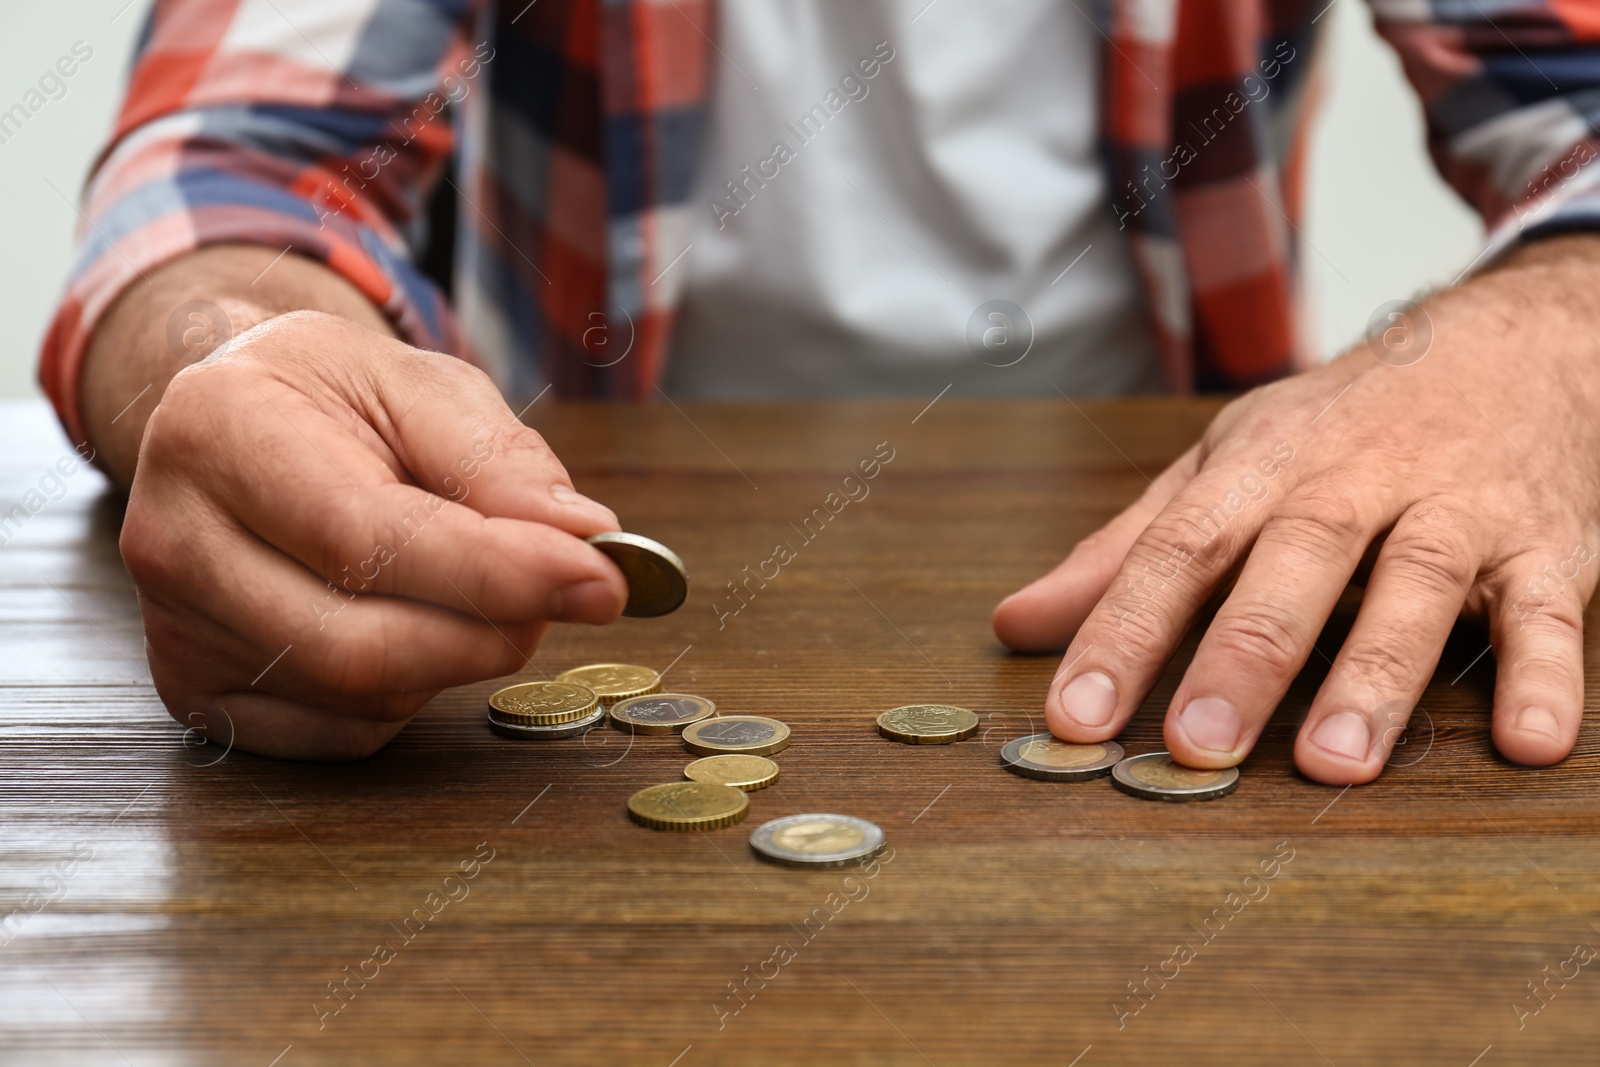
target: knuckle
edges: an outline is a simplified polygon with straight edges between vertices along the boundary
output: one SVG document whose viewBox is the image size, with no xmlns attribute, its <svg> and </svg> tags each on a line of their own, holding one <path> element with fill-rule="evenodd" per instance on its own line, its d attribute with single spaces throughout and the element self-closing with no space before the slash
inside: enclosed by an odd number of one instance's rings
<svg viewBox="0 0 1600 1067">
<path fill-rule="evenodd" d="M 1266 604 L 1252 604 L 1236 610 L 1229 610 L 1215 619 L 1208 634 L 1211 643 L 1231 658 L 1263 669 L 1275 677 L 1290 676 L 1297 671 L 1303 659 L 1307 641 L 1296 629 L 1287 613 Z"/>
<path fill-rule="evenodd" d="M 1211 507 L 1193 501 L 1176 501 L 1154 519 L 1129 550 L 1128 557 L 1130 563 L 1150 568 L 1170 581 L 1197 564 L 1202 573 L 1214 570 L 1229 556 L 1236 538 L 1228 535 L 1232 517 L 1224 504 Z"/>
<path fill-rule="evenodd" d="M 1525 614 L 1519 621 L 1534 632 L 1541 639 L 1534 648 L 1582 647 L 1584 625 L 1582 607 L 1572 597 L 1554 597 L 1538 605 L 1536 610 Z"/>
<path fill-rule="evenodd" d="M 1090 640 L 1127 664 L 1146 661 L 1165 652 L 1167 624 L 1167 610 L 1160 601 L 1140 591 L 1125 589 L 1120 596 L 1107 598 L 1084 628 Z"/>
<path fill-rule="evenodd" d="M 1309 550 L 1321 552 L 1336 550 L 1345 555 L 1355 543 L 1363 545 L 1370 534 L 1369 526 L 1353 495 L 1333 483 L 1321 482 L 1304 487 L 1285 503 L 1273 524 L 1275 536 L 1293 540 Z"/>
<path fill-rule="evenodd" d="M 1344 669 L 1380 693 L 1410 692 L 1416 681 L 1416 664 L 1420 661 L 1410 650 L 1407 644 L 1399 635 L 1378 633 L 1346 647 L 1342 652 L 1336 669 Z"/>
<path fill-rule="evenodd" d="M 1472 584 L 1477 570 L 1475 555 L 1463 525 L 1436 521 L 1405 521 L 1386 538 L 1382 555 L 1392 567 L 1394 575 L 1428 593 L 1457 598 Z"/>
<path fill-rule="evenodd" d="M 126 570 L 140 589 L 169 585 L 191 571 L 187 541 L 175 535 L 171 527 L 149 506 L 135 499 L 126 513 L 118 544 Z"/>
</svg>

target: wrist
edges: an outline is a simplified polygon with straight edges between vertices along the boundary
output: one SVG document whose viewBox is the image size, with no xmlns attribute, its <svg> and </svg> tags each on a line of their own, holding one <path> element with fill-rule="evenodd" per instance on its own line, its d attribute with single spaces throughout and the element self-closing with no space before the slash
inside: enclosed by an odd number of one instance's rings
<svg viewBox="0 0 1600 1067">
<path fill-rule="evenodd" d="M 87 347 L 79 381 L 79 397 L 86 434 L 108 472 L 124 487 L 132 482 L 145 424 L 175 375 L 249 328 L 293 310 L 314 310 L 336 315 L 388 336 L 395 334 L 384 315 L 349 282 L 319 262 L 257 246 L 213 246 L 191 252 L 150 273 L 147 284 L 128 287 L 99 321 Z"/>
</svg>

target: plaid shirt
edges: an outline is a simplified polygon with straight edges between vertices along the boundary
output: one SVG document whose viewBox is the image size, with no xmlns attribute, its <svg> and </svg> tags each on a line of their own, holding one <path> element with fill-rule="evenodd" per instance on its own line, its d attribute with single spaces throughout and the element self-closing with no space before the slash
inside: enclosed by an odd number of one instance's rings
<svg viewBox="0 0 1600 1067">
<path fill-rule="evenodd" d="M 682 271 L 661 273 L 688 244 L 694 169 L 704 128 L 715 19 L 709 0 L 224 0 L 158 0 L 141 39 L 121 117 L 88 185 L 81 249 L 42 354 L 41 379 L 75 441 L 84 437 L 77 401 L 78 371 L 91 329 L 119 293 L 156 265 L 202 245 L 239 241 L 292 250 L 327 263 L 383 308 L 411 343 L 475 358 L 512 394 L 528 394 L 549 381 L 561 395 L 646 396 L 662 373 Z M 1283 375 L 1307 357 L 1295 313 L 1295 231 L 1306 103 L 1316 95 L 1315 44 L 1327 0 L 1101 0 L 1092 7 L 1104 38 L 1103 127 L 1113 209 L 1127 230 L 1167 374 L 1175 390 L 1240 388 Z M 1600 5 L 1591 0 L 1373 0 L 1381 33 L 1395 46 L 1427 109 L 1432 153 L 1443 174 L 1492 226 L 1491 249 L 1530 234 L 1600 227 L 1595 128 L 1600 114 Z M 459 197 L 454 311 L 414 265 L 431 189 L 444 179 Z"/>
</svg>

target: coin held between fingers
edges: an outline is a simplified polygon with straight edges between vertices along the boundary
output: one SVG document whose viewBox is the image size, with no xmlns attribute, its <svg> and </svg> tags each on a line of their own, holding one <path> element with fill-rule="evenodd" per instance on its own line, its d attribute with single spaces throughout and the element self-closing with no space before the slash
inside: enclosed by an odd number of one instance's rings
<svg viewBox="0 0 1600 1067">
<path fill-rule="evenodd" d="M 632 617 L 656 617 L 675 611 L 687 597 L 689 575 L 683 561 L 663 544 L 637 534 L 622 532 L 607 532 L 588 537 L 588 543 L 606 555 L 624 575 L 629 591 L 623 614 Z"/>
</svg>

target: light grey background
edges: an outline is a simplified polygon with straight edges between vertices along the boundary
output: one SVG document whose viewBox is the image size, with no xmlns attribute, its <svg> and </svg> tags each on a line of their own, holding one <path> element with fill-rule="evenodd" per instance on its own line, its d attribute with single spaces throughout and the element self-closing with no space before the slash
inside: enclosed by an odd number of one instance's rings
<svg viewBox="0 0 1600 1067">
<path fill-rule="evenodd" d="M 1329 52 L 1324 56 L 1327 96 L 1313 142 L 1302 250 L 1310 284 L 1313 337 L 1322 356 L 1332 355 L 1361 336 L 1370 313 L 1382 303 L 1448 282 L 1477 254 L 1483 231 L 1476 218 L 1438 179 L 1425 152 L 1420 111 L 1392 53 L 1372 34 L 1368 9 L 1358 0 L 1336 0 L 1322 18 L 1333 21 Z M 150 0 L 57 0 L 51 3 L 9 2 L 0 8 L 0 112 L 19 100 L 47 69 L 79 39 L 95 53 L 67 83 L 68 91 L 35 114 L 19 134 L 0 147 L 0 398 L 37 395 L 34 367 L 38 346 L 68 267 L 76 215 L 73 205 L 84 176 L 110 125 L 126 71 L 127 57 Z"/>
</svg>

